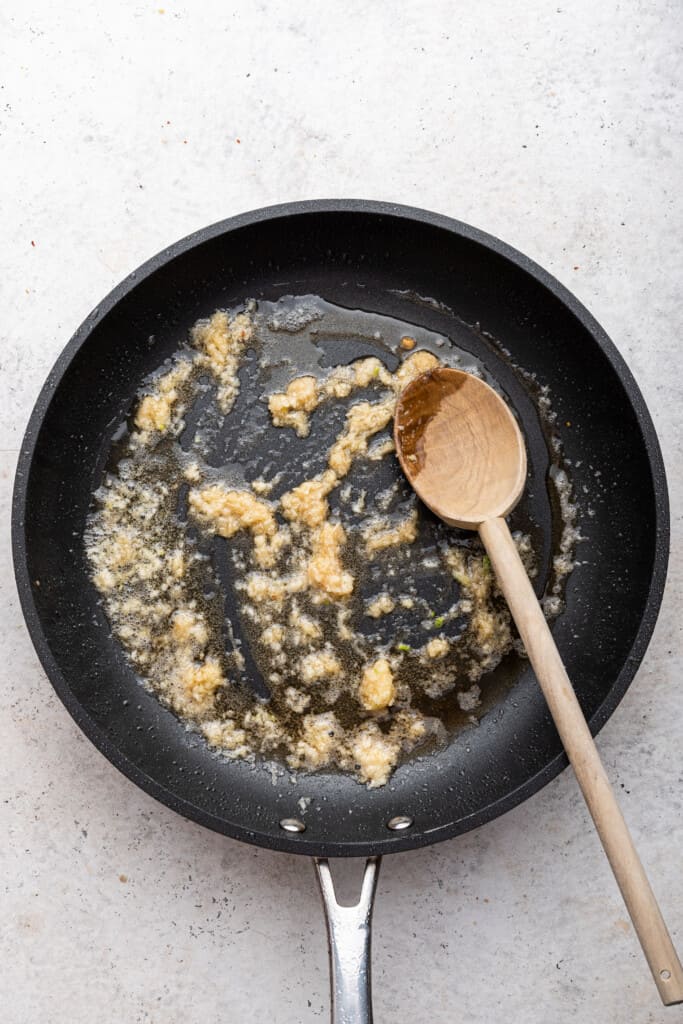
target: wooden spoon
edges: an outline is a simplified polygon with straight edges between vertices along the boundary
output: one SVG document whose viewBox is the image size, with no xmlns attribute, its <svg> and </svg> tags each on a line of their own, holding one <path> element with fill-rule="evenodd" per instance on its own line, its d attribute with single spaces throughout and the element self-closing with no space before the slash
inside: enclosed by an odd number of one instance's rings
<svg viewBox="0 0 683 1024">
<path fill-rule="evenodd" d="M 423 502 L 448 524 L 465 529 L 478 530 L 529 657 L 600 837 L 664 1004 L 669 1005 L 683 1001 L 683 969 L 607 777 L 590 732 L 552 636 L 504 518 L 520 499 L 526 480 L 526 457 L 524 441 L 514 416 L 497 393 L 480 379 L 456 369 L 437 368 L 418 377 L 403 390 L 396 408 L 394 435 L 399 460 L 406 476 Z"/>
</svg>

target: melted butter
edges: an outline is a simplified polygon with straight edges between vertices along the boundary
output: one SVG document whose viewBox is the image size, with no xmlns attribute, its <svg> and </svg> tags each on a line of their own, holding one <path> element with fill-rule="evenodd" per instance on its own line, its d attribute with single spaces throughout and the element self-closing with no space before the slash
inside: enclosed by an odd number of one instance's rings
<svg viewBox="0 0 683 1024">
<path fill-rule="evenodd" d="M 145 684 L 180 715 L 201 730 L 210 744 L 230 757 L 280 756 L 294 769 L 342 768 L 372 787 L 385 783 L 400 758 L 453 725 L 467 721 L 479 703 L 478 682 L 514 644 L 509 615 L 476 539 L 444 527 L 418 502 L 397 466 L 390 435 L 395 396 L 411 377 L 437 363 L 467 369 L 492 383 L 483 368 L 441 336 L 393 318 L 336 307 L 313 295 L 250 304 L 242 311 L 220 312 L 195 327 L 191 344 L 144 382 L 127 431 L 121 431 L 89 525 L 85 547 L 112 626 Z M 572 535 L 566 530 L 559 555 L 570 565 Z M 533 572 L 533 554 L 525 537 L 517 537 L 523 557 Z"/>
</svg>

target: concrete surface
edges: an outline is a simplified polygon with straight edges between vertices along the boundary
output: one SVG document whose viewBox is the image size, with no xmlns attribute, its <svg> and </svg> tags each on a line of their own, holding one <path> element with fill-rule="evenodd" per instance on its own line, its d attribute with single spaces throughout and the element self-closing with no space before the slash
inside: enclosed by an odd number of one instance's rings
<svg viewBox="0 0 683 1024">
<path fill-rule="evenodd" d="M 59 350 L 85 315 L 118 280 L 156 250 L 204 224 L 256 206 L 304 197 L 351 196 L 401 201 L 452 214 L 502 237 L 550 269 L 580 297 L 604 325 L 634 370 L 655 418 L 668 467 L 673 509 L 673 555 L 664 608 L 644 666 L 598 742 L 673 932 L 683 946 L 680 639 L 683 565 L 681 426 L 681 14 L 679 4 L 582 0 L 395 3 L 122 2 L 111 4 L 5 0 L 0 9 L 1 289 L 0 473 L 2 502 L 0 786 L 2 796 L 0 994 L 4 1024 L 46 1021 L 50 1024 L 196 1024 L 205 1020 L 303 1022 L 326 1019 L 328 981 L 323 923 L 310 862 L 240 846 L 184 821 L 133 788 L 82 737 L 46 683 L 25 631 L 12 582 L 7 513 L 15 460 L 31 405 Z M 465 838 L 384 862 L 376 914 L 374 973 L 377 1024 L 397 1021 L 656 1024 L 681 1019 L 677 1009 L 663 1011 L 571 776 L 568 772 L 521 808 Z"/>
</svg>

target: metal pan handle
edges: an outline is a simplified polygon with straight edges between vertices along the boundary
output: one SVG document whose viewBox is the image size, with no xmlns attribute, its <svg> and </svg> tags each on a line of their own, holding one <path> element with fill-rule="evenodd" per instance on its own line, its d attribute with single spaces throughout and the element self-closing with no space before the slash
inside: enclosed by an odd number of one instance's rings
<svg viewBox="0 0 683 1024">
<path fill-rule="evenodd" d="M 324 907 L 328 938 L 331 979 L 331 1024 L 372 1024 L 371 977 L 371 921 L 381 857 L 373 857 L 366 861 L 359 901 L 355 906 L 342 906 L 338 903 L 328 860 L 315 858 L 314 862 Z"/>
</svg>

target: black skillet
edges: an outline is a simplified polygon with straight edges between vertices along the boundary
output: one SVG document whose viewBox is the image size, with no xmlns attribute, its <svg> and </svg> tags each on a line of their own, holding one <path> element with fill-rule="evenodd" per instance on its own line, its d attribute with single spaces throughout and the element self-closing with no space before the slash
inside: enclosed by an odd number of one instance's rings
<svg viewBox="0 0 683 1024">
<path fill-rule="evenodd" d="M 567 762 L 538 686 L 525 662 L 509 658 L 486 687 L 495 697 L 478 727 L 456 735 L 442 748 L 402 765 L 386 787 L 369 791 L 347 776 L 330 772 L 305 777 L 306 813 L 300 811 L 301 787 L 275 783 L 266 770 L 220 759 L 142 688 L 108 629 L 86 569 L 81 537 L 93 490 L 99 485 L 115 429 L 129 408 L 142 377 L 174 352 L 196 318 L 251 297 L 274 300 L 283 295 L 313 293 L 339 305 L 391 315 L 448 336 L 479 359 L 504 388 L 520 418 L 529 447 L 531 503 L 546 486 L 547 448 L 531 396 L 534 386 L 514 368 L 519 365 L 550 388 L 560 436 L 582 510 L 580 564 L 568 581 L 565 609 L 553 632 L 593 733 L 597 732 L 618 704 L 644 655 L 659 609 L 667 566 L 669 522 L 664 468 L 652 422 L 633 377 L 603 330 L 571 294 L 537 265 L 502 242 L 455 220 L 421 210 L 365 201 L 313 201 L 257 210 L 208 227 L 160 253 L 121 283 L 84 322 L 62 353 L 37 400 L 22 447 L 14 492 L 13 542 L 16 577 L 27 626 L 47 675 L 76 722 L 108 759 L 139 786 L 186 817 L 234 838 L 275 849 L 322 858 L 348 856 L 370 857 L 359 908 L 337 908 L 326 861 L 317 861 L 333 948 L 336 1020 L 369 1020 L 369 972 L 361 965 L 369 947 L 369 922 L 379 855 L 435 843 L 481 825 L 526 799 L 561 771 Z M 548 571 L 553 518 L 539 507 L 537 543 L 541 551 L 540 593 Z"/>
</svg>

